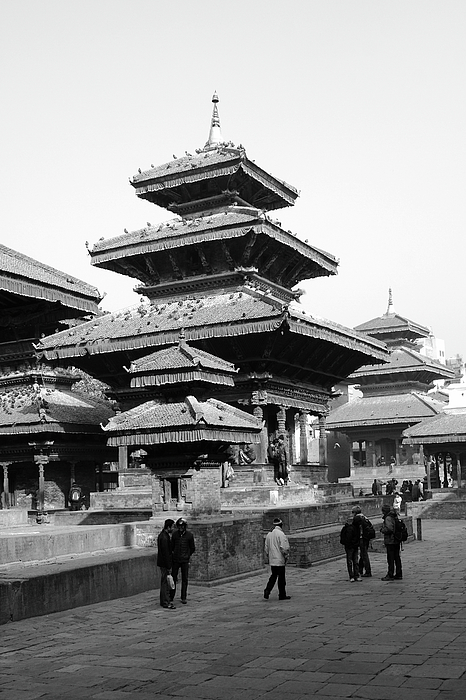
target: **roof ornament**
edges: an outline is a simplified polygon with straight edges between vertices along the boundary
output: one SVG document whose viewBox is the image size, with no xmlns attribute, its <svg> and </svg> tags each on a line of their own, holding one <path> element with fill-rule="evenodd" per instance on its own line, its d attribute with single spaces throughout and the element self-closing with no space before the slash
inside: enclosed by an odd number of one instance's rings
<svg viewBox="0 0 466 700">
<path fill-rule="evenodd" d="M 220 122 L 217 105 L 219 101 L 218 95 L 215 91 L 212 98 L 213 108 L 210 131 L 208 140 L 205 145 L 204 150 L 208 150 L 216 148 L 219 145 L 223 143 L 223 139 L 221 131 Z"/>
<path fill-rule="evenodd" d="M 389 292 L 388 305 L 386 315 L 391 315 L 395 313 L 392 296 L 392 290 L 393 289 L 389 288 Z"/>
</svg>

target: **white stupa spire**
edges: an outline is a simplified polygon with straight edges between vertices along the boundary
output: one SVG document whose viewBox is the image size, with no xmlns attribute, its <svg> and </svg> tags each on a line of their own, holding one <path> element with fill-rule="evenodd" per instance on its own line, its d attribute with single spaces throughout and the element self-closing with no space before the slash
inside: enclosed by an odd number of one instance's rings
<svg viewBox="0 0 466 700">
<path fill-rule="evenodd" d="M 392 289 L 390 288 L 389 287 L 389 292 L 388 305 L 386 315 L 396 314 L 395 313 L 395 311 L 393 303 L 392 293 Z"/>
</svg>

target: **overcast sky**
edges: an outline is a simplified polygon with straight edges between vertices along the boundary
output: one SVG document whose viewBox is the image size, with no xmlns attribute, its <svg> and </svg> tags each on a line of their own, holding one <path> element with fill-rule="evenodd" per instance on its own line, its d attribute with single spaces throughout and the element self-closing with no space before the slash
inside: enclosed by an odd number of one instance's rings
<svg viewBox="0 0 466 700">
<path fill-rule="evenodd" d="M 465 295 L 466 153 L 466 1 L 462 0 L 238 0 L 232 3 L 202 0 L 0 0 L 1 97 L 1 243 L 95 285 L 106 296 L 102 307 L 111 310 L 137 303 L 134 280 L 91 267 L 85 244 L 171 218 L 171 214 L 137 198 L 127 179 L 138 171 L 204 145 L 209 131 L 213 91 L 217 90 L 223 138 L 245 145 L 248 156 L 267 171 L 299 188 L 301 195 L 294 207 L 276 212 L 284 227 L 340 259 L 339 276 L 307 282 L 302 302 L 309 313 L 352 327 L 387 311 L 388 287 L 392 287 L 395 311 L 431 328 L 436 336 L 445 340 L 447 356 L 466 353 Z"/>
</svg>

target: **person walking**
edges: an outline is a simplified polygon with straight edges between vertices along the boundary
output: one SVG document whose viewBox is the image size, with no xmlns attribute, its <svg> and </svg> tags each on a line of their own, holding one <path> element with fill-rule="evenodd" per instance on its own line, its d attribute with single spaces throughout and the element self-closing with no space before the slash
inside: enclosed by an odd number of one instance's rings
<svg viewBox="0 0 466 700">
<path fill-rule="evenodd" d="M 402 566 L 400 552 L 401 542 L 395 538 L 395 532 L 397 516 L 395 512 L 390 506 L 385 504 L 382 507 L 383 524 L 380 530 L 384 537 L 384 543 L 386 550 L 388 570 L 386 575 L 381 580 L 383 581 L 402 580 Z"/>
<path fill-rule="evenodd" d="M 265 541 L 264 556 L 265 562 L 269 564 L 271 568 L 271 574 L 263 593 L 265 599 L 268 600 L 271 592 L 278 578 L 278 594 L 279 600 L 288 600 L 292 597 L 286 594 L 286 581 L 285 568 L 289 555 L 290 547 L 288 539 L 282 529 L 283 524 L 280 518 L 273 519 L 273 528 L 267 535 Z"/>
<path fill-rule="evenodd" d="M 187 522 L 185 518 L 180 517 L 176 522 L 176 529 L 173 534 L 171 539 L 172 557 L 172 571 L 175 587 L 170 592 L 170 598 L 172 602 L 176 593 L 176 586 L 179 572 L 181 569 L 181 604 L 187 604 L 187 594 L 189 571 L 189 565 L 192 554 L 195 552 L 195 544 L 193 534 L 187 530 Z"/>
<path fill-rule="evenodd" d="M 354 516 L 352 513 L 342 528 L 340 534 L 340 542 L 345 548 L 347 568 L 350 582 L 363 581 L 359 574 L 359 567 L 358 563 L 359 555 L 360 533 L 359 525 L 354 522 Z"/>
<path fill-rule="evenodd" d="M 358 569 L 359 577 L 372 577 L 371 565 L 368 552 L 370 544 L 370 540 L 374 538 L 375 534 L 372 524 L 368 518 L 363 514 L 360 506 L 357 505 L 352 508 L 353 522 L 359 529 L 359 554 Z"/>
<path fill-rule="evenodd" d="M 160 606 L 167 609 L 175 609 L 175 605 L 171 602 L 170 595 L 170 588 L 168 584 L 168 576 L 172 570 L 172 562 L 171 535 L 174 523 L 173 519 L 166 519 L 163 528 L 157 539 L 157 565 L 160 569 L 161 576 L 160 585 Z"/>
</svg>

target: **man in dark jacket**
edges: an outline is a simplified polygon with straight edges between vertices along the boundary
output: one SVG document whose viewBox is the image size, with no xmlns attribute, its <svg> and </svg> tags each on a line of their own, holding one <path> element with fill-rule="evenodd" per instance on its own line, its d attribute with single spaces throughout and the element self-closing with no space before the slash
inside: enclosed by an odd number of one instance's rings
<svg viewBox="0 0 466 700">
<path fill-rule="evenodd" d="M 370 540 L 368 530 L 368 526 L 369 522 L 362 512 L 360 506 L 354 506 L 352 509 L 353 519 L 353 523 L 358 527 L 360 536 L 359 547 L 359 560 L 358 565 L 360 577 L 372 577 L 371 569 L 371 565 L 369 557 L 369 552 Z"/>
<path fill-rule="evenodd" d="M 386 548 L 388 569 L 386 576 L 382 578 L 383 581 L 402 580 L 402 567 L 400 553 L 400 549 L 401 543 L 395 537 L 396 520 L 397 516 L 394 510 L 388 505 L 383 505 L 382 510 L 383 524 L 380 531 L 384 536 L 384 544 Z"/>
<path fill-rule="evenodd" d="M 178 573 L 181 569 L 181 600 L 182 604 L 187 604 L 187 594 L 189 567 L 190 558 L 195 551 L 195 546 L 193 534 L 187 530 L 187 521 L 183 518 L 179 518 L 176 522 L 176 529 L 173 534 L 171 542 L 172 550 L 172 572 L 175 585 L 175 588 L 171 590 L 170 595 L 172 601 L 175 596 Z"/>
<path fill-rule="evenodd" d="M 160 604 L 163 608 L 172 609 L 176 609 L 170 598 L 170 590 L 167 579 L 172 570 L 172 560 L 171 533 L 173 529 L 174 521 L 171 519 L 166 519 L 164 526 L 157 539 L 157 565 L 160 569 L 161 573 L 160 588 Z"/>
</svg>

